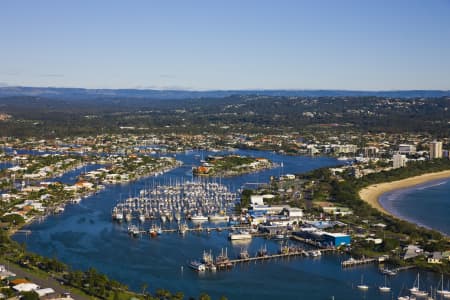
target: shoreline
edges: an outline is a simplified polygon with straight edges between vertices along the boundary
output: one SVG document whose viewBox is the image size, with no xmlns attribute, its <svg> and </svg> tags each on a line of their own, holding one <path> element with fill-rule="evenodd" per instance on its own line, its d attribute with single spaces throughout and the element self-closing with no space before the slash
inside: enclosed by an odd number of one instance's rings
<svg viewBox="0 0 450 300">
<path fill-rule="evenodd" d="M 392 191 L 404 189 L 412 187 L 429 182 L 442 179 L 446 179 L 450 178 L 450 170 L 445 170 L 447 171 L 434 172 L 395 181 L 382 183 L 371 185 L 360 190 L 358 194 L 363 201 L 367 203 L 372 207 L 376 209 L 380 212 L 390 216 L 410 222 L 411 221 L 401 216 L 397 215 L 392 212 L 387 210 L 381 205 L 380 201 L 380 197 L 384 194 Z M 423 226 L 423 225 L 417 224 Z"/>
</svg>

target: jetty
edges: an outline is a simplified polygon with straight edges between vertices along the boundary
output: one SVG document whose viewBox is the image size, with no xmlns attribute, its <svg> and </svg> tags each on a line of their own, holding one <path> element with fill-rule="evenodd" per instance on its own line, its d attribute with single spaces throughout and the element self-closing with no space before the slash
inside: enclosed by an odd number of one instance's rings
<svg viewBox="0 0 450 300">
<path fill-rule="evenodd" d="M 369 258 L 355 259 L 351 258 L 347 260 L 346 260 L 341 263 L 341 265 L 343 268 L 355 266 L 360 265 L 368 264 L 378 262 L 378 259 L 374 258 Z"/>
<path fill-rule="evenodd" d="M 229 226 L 207 227 L 187 227 L 187 226 L 183 228 L 183 232 L 208 232 L 215 231 L 219 232 L 224 231 L 247 230 L 251 229 L 251 227 L 249 226 Z M 138 229 L 132 226 L 130 226 L 127 230 L 129 233 L 133 228 L 133 232 L 139 234 L 147 234 L 152 228 L 150 230 Z M 164 229 L 158 230 L 162 233 L 180 233 L 180 229 L 178 228 L 171 228 L 169 229 Z M 267 236 L 268 234 L 269 233 L 264 233 L 256 232 L 252 233 L 252 231 L 250 234 L 255 237 L 257 236 L 260 237 Z"/>
<path fill-rule="evenodd" d="M 191 232 L 218 231 L 218 232 L 223 231 L 242 230 L 247 230 L 251 228 L 248 226 L 224 226 L 222 227 L 201 227 L 185 228 L 184 230 L 187 232 Z M 162 229 L 161 231 L 164 233 L 175 233 L 179 232 L 179 229 L 178 229 L 172 228 L 174 229 Z"/>
<path fill-rule="evenodd" d="M 317 257 L 325 253 L 329 253 L 337 250 L 333 248 L 326 248 L 328 249 L 314 250 L 300 250 L 291 252 L 275 254 L 270 254 L 245 258 L 241 258 L 229 260 L 233 265 L 241 263 L 243 263 L 255 261 L 270 260 L 288 257 L 296 257 L 300 256 L 311 257 Z"/>
<path fill-rule="evenodd" d="M 16 230 L 15 233 L 19 233 L 30 234 L 33 232 L 30 230 L 20 229 L 22 230 Z"/>
</svg>

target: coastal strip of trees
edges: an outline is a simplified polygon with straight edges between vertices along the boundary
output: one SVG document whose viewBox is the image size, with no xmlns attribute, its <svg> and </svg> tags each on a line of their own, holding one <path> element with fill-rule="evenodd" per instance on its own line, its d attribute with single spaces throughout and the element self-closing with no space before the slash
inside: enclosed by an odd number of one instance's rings
<svg viewBox="0 0 450 300">
<path fill-rule="evenodd" d="M 337 204 L 346 206 L 350 208 L 354 211 L 354 215 L 348 218 L 348 222 L 361 226 L 363 220 L 367 221 L 371 224 L 384 223 L 386 226 L 382 233 L 384 235 L 383 244 L 379 245 L 374 245 L 370 243 L 358 243 L 352 247 L 351 252 L 355 255 L 376 255 L 387 254 L 391 255 L 391 262 L 397 265 L 403 265 L 409 263 L 399 258 L 401 255 L 398 251 L 401 245 L 414 244 L 421 246 L 426 252 L 442 251 L 446 251 L 450 249 L 450 242 L 448 238 L 438 231 L 422 227 L 412 223 L 380 212 L 362 200 L 358 194 L 361 189 L 371 185 L 403 179 L 424 174 L 450 170 L 450 160 L 446 159 L 437 159 L 433 160 L 418 162 L 410 162 L 407 167 L 377 173 L 373 173 L 358 179 L 348 176 L 343 180 L 338 180 L 332 177 L 330 173 L 326 169 L 316 170 L 306 176 L 313 178 L 320 178 L 320 180 L 325 181 L 332 187 L 331 192 L 330 199 Z M 446 262 L 439 264 L 429 264 L 422 258 L 413 259 L 411 263 L 419 267 L 443 273 L 450 274 L 450 263 Z"/>
<path fill-rule="evenodd" d="M 59 281 L 63 285 L 73 288 L 93 298 L 100 299 L 122 300 L 136 298 L 134 299 L 157 300 L 180 300 L 184 299 L 195 300 L 211 300 L 212 298 L 206 293 L 202 293 L 197 297 L 190 296 L 187 299 L 182 291 L 172 292 L 166 289 L 160 288 L 156 289 L 153 293 L 148 290 L 148 286 L 144 284 L 140 292 L 131 291 L 126 285 L 108 277 L 93 268 L 83 271 L 77 270 L 73 270 L 67 265 L 54 258 L 49 258 L 27 251 L 25 244 L 20 244 L 10 239 L 8 234 L 5 230 L 0 230 L 0 257 L 3 261 L 7 261 L 21 267 L 24 270 L 32 273 L 43 272 Z M 35 299 L 33 294 L 26 294 L 27 299 Z M 226 300 L 227 298 L 223 296 L 219 300 Z"/>
</svg>

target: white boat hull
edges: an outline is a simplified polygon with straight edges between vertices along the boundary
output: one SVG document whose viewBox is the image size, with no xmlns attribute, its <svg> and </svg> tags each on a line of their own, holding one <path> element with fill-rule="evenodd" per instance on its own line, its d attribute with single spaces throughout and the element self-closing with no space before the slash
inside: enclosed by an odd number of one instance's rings
<svg viewBox="0 0 450 300">
<path fill-rule="evenodd" d="M 240 240 L 251 239 L 252 237 L 252 235 L 250 234 L 230 234 L 229 237 L 230 240 Z"/>
</svg>

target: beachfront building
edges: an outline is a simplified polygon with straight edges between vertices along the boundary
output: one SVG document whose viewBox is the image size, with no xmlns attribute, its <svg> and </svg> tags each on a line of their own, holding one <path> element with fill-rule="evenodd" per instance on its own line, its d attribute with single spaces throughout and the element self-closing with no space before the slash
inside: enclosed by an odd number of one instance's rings
<svg viewBox="0 0 450 300">
<path fill-rule="evenodd" d="M 431 142 L 429 146 L 429 151 L 430 159 L 435 159 L 442 158 L 442 152 L 443 154 L 442 147 L 442 142 L 440 141 L 436 141 L 436 140 L 432 142 Z"/>
<path fill-rule="evenodd" d="M 401 154 L 394 154 L 393 157 L 393 167 L 394 169 L 401 168 L 406 166 L 407 159 L 405 155 Z"/>
<path fill-rule="evenodd" d="M 416 152 L 416 147 L 415 145 L 405 144 L 400 144 L 398 148 L 398 153 L 400 154 L 404 154 L 408 155 L 415 154 Z"/>
</svg>

